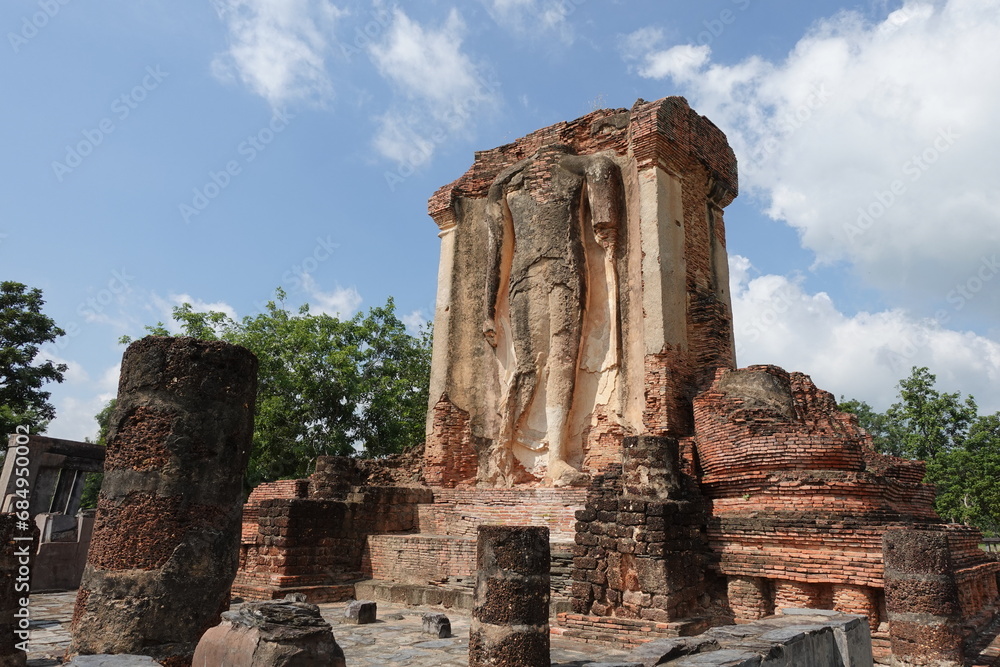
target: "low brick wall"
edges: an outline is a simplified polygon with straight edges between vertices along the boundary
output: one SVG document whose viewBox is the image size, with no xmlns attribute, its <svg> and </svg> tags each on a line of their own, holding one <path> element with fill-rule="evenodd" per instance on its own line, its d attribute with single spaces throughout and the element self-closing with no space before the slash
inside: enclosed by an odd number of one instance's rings
<svg viewBox="0 0 1000 667">
<path fill-rule="evenodd" d="M 233 593 L 247 599 L 269 599 L 305 588 L 313 601 L 353 596 L 353 589 L 343 588 L 346 583 L 362 578 L 362 564 L 368 536 L 386 533 L 414 531 L 417 527 L 417 504 L 431 501 L 431 493 L 429 489 L 394 487 L 367 487 L 363 493 L 350 493 L 346 500 L 291 498 L 263 500 L 258 506 L 257 534 L 240 549 L 240 568 L 233 586 Z"/>
<path fill-rule="evenodd" d="M 388 581 L 415 584 L 442 583 L 451 577 L 475 577 L 476 544 L 474 539 L 461 537 L 436 535 L 390 535 L 369 535 L 363 558 L 362 573 L 365 577 Z"/>
<path fill-rule="evenodd" d="M 498 489 L 460 488 L 448 489 L 434 488 L 433 493 L 433 504 L 418 507 L 420 532 L 442 535 L 451 535 L 475 538 L 477 526 L 482 524 L 535 526 L 548 527 L 553 541 L 573 541 L 575 531 L 575 511 L 584 507 L 586 500 L 586 489 L 519 488 L 513 489 Z"/>
</svg>

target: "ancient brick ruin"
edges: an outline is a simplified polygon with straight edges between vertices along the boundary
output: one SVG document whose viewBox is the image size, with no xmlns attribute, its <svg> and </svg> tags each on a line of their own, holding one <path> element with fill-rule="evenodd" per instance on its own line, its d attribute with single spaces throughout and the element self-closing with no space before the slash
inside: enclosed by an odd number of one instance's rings
<svg viewBox="0 0 1000 667">
<path fill-rule="evenodd" d="M 243 479 L 250 451 L 256 390 L 257 358 L 247 350 L 227 343 L 202 341 L 191 338 L 147 337 L 130 345 L 123 357 L 116 409 L 111 417 L 104 480 L 99 497 L 93 540 L 76 603 L 69 654 L 145 654 L 170 667 L 188 666 L 201 634 L 219 622 L 221 612 L 229 608 L 229 589 L 236 572 Z"/>
<path fill-rule="evenodd" d="M 737 195 L 736 162 L 722 132 L 679 98 L 665 98 L 557 124 L 495 149 L 478 153 L 470 171 L 432 196 L 429 207 L 442 239 L 427 439 L 424 447 L 380 463 L 321 457 L 311 479 L 276 482 L 255 489 L 245 509 L 236 595 L 265 600 L 300 591 L 312 602 L 358 597 L 471 608 L 476 577 L 476 530 L 482 525 L 547 527 L 551 554 L 551 631 L 592 641 L 638 646 L 651 639 L 695 635 L 713 626 L 755 621 L 786 607 L 813 607 L 867 615 L 878 663 L 960 665 L 997 617 L 1000 560 L 978 548 L 978 532 L 939 522 L 922 463 L 878 455 L 852 415 L 839 412 L 832 395 L 815 387 L 808 376 L 765 365 L 736 370 L 722 209 Z"/>
</svg>

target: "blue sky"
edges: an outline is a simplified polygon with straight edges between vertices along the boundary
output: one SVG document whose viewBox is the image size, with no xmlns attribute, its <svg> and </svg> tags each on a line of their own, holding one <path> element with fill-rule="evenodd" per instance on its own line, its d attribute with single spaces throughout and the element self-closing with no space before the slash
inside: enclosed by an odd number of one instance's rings
<svg viewBox="0 0 1000 667">
<path fill-rule="evenodd" d="M 993 165 L 999 150 L 1000 13 L 992 0 L 801 2 L 770 0 L 490 0 L 399 2 L 360 0 L 102 0 L 9 0 L 0 7 L 0 69 L 6 101 L 0 110 L 0 264 L 2 277 L 43 289 L 47 313 L 70 333 L 44 355 L 70 365 L 64 384 L 50 386 L 58 413 L 49 433 L 78 440 L 95 434 L 93 416 L 116 391 L 121 335 L 139 336 L 183 301 L 241 316 L 254 313 L 282 286 L 292 307 L 307 301 L 315 311 L 349 315 L 394 297 L 401 316 L 414 327 L 433 312 L 438 251 L 437 229 L 426 214 L 426 198 L 469 168 L 474 150 L 492 148 L 541 127 L 604 107 L 629 107 L 637 100 L 680 94 L 727 133 L 740 161 L 741 195 L 726 211 L 739 364 L 772 363 L 811 374 L 820 387 L 885 408 L 912 364 L 932 367 L 942 389 L 972 393 L 987 411 L 1000 410 L 1000 265 L 1000 192 Z"/>
</svg>

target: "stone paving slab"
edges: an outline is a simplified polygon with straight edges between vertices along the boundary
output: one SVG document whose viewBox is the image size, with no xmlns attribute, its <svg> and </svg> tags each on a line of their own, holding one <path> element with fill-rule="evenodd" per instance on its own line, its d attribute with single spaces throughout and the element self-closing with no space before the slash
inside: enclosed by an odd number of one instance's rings
<svg viewBox="0 0 1000 667">
<path fill-rule="evenodd" d="M 344 651 L 349 667 L 466 667 L 468 663 L 468 647 L 470 615 L 467 611 L 434 607 L 411 607 L 378 601 L 378 619 L 376 623 L 365 625 L 353 625 L 343 619 L 347 602 L 319 604 L 323 617 L 332 625 L 335 638 Z M 48 667 L 61 664 L 60 659 L 69 643 L 69 629 L 76 591 L 63 593 L 32 594 L 30 606 L 32 632 L 28 667 Z M 626 655 L 625 651 L 556 636 L 551 636 L 552 667 L 578 667 L 595 662 L 616 662 Z M 429 611 L 446 614 L 451 621 L 452 637 L 441 639 L 422 632 L 422 615 Z"/>
</svg>

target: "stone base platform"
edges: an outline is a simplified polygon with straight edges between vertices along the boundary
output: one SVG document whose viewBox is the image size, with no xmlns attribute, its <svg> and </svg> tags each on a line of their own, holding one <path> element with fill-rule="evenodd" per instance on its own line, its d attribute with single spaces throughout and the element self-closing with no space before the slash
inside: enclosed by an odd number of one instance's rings
<svg viewBox="0 0 1000 667">
<path fill-rule="evenodd" d="M 309 602 L 315 604 L 339 602 L 356 599 L 354 583 L 324 585 L 280 587 L 276 586 L 242 586 L 234 585 L 232 591 L 232 597 L 256 601 L 267 600 L 279 600 L 292 593 L 299 593 L 304 594 Z"/>
<path fill-rule="evenodd" d="M 696 635 L 708 629 L 710 625 L 706 619 L 695 618 L 672 622 L 660 622 L 638 619 L 634 619 L 566 613 L 557 613 L 556 623 L 552 628 L 552 634 L 588 643 L 595 643 L 624 648 L 633 647 L 657 639 L 668 639 Z"/>
<path fill-rule="evenodd" d="M 416 606 L 439 606 L 449 609 L 457 609 L 469 611 L 473 610 L 473 590 L 470 586 L 450 585 L 414 584 L 372 579 L 355 582 L 354 587 L 357 599 L 367 599 Z M 567 613 L 571 608 L 571 602 L 568 598 L 555 596 L 550 601 L 550 616 L 554 622 L 558 615 Z"/>
</svg>

